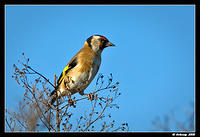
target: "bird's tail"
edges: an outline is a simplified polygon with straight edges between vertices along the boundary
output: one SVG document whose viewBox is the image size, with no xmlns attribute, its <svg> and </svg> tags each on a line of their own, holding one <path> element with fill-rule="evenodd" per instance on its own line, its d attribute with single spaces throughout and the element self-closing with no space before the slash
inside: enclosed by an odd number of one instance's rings
<svg viewBox="0 0 200 137">
<path fill-rule="evenodd" d="M 51 99 L 49 103 L 47 104 L 47 108 L 44 114 L 48 112 L 51 107 L 52 104 L 53 106 L 53 104 L 56 100 L 56 94 L 55 94 L 57 91 L 57 89 L 54 89 L 51 93 L 50 95 Z"/>
<path fill-rule="evenodd" d="M 51 93 L 50 96 L 54 95 L 57 90 L 58 89 L 54 89 Z"/>
</svg>

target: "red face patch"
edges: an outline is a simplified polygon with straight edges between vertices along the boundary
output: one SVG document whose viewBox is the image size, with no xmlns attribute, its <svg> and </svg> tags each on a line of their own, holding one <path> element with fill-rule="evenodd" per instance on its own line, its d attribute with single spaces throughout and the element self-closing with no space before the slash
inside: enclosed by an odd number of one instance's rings
<svg viewBox="0 0 200 137">
<path fill-rule="evenodd" d="M 100 38 L 106 41 L 108 39 L 102 36 Z"/>
<path fill-rule="evenodd" d="M 108 42 L 107 38 L 106 38 L 102 36 L 100 38 L 100 45 L 99 46 L 102 51 L 105 47 L 105 44 Z"/>
</svg>

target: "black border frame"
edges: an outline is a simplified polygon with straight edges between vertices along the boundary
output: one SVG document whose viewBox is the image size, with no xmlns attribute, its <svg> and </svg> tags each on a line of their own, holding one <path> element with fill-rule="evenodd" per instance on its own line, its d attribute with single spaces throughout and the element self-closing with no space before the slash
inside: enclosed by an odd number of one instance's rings
<svg viewBox="0 0 200 137">
<path fill-rule="evenodd" d="M 5 5 L 176 5 L 195 5 L 195 123 L 195 132 L 128 132 L 106 133 L 104 132 L 99 134 L 104 136 L 108 134 L 119 135 L 121 136 L 125 134 L 144 135 L 151 135 L 155 136 L 160 135 L 164 136 L 165 135 L 173 136 L 174 133 L 177 137 L 178 135 L 179 134 L 187 134 L 187 136 L 191 133 L 195 133 L 195 137 L 200 135 L 199 131 L 200 120 L 198 116 L 200 116 L 199 109 L 198 111 L 199 106 L 199 102 L 198 97 L 199 97 L 199 93 L 197 89 L 199 89 L 197 81 L 198 81 L 197 74 L 199 74 L 199 64 L 197 63 L 198 59 L 198 57 L 197 59 L 200 44 L 199 41 L 200 37 L 199 32 L 199 27 L 200 23 L 199 19 L 200 11 L 200 0 L 147 0 L 143 0 L 131 1 L 127 0 L 111 2 L 112 1 L 105 1 L 96 1 L 88 0 L 84 1 L 78 0 L 53 0 L 55 1 L 49 0 L 35 0 L 31 1 L 25 0 L 5 0 L 1 1 L 0 2 L 0 19 L 1 17 L 0 24 L 0 32 L 1 36 L 0 40 L 1 48 L 1 59 L 3 59 L 4 65 L 3 69 L 4 75 L 1 75 L 1 86 L 3 87 L 3 91 L 1 93 L 1 108 L 5 108 L 5 104 L 4 106 L 5 100 L 5 67 Z M 5 132 L 5 122 L 4 118 L 5 112 L 4 114 L 4 109 L 0 109 L 2 118 L 1 123 L 1 131 L 0 135 L 15 135 L 17 134 L 21 136 L 25 135 L 25 136 L 29 135 L 29 136 L 33 134 L 31 133 L 37 133 L 32 135 L 36 136 L 36 134 L 40 136 L 41 134 L 48 135 L 82 135 L 84 134 L 82 133 L 77 132 L 61 133 L 53 134 L 46 132 L 13 132 Z M 83 135 L 96 135 L 100 132 L 87 132 Z"/>
</svg>

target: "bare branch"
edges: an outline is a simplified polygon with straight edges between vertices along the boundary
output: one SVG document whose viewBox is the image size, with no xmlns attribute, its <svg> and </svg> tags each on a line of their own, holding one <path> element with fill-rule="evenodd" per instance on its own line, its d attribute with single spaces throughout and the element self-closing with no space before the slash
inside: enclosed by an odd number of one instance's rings
<svg viewBox="0 0 200 137">
<path fill-rule="evenodd" d="M 23 56 L 25 60 L 25 63 L 18 62 L 21 64 L 22 68 L 18 68 L 15 64 L 14 67 L 15 69 L 14 76 L 12 76 L 19 85 L 20 86 L 25 89 L 24 98 L 24 102 L 26 107 L 21 106 L 20 111 L 18 113 L 18 117 L 13 117 L 18 123 L 24 130 L 35 131 L 37 127 L 39 129 L 44 128 L 50 132 L 53 131 L 57 132 L 64 131 L 72 131 L 70 130 L 78 131 L 76 130 L 83 131 L 88 131 L 91 129 L 95 132 L 95 124 L 98 120 L 100 122 L 107 118 L 111 118 L 110 114 L 106 116 L 105 110 L 113 108 L 119 108 L 116 103 L 114 105 L 113 102 L 120 94 L 118 91 L 118 86 L 119 82 L 113 83 L 113 78 L 112 74 L 110 74 L 107 81 L 104 80 L 104 75 L 100 74 L 97 79 L 96 84 L 92 92 L 78 99 L 74 97 L 72 98 L 70 97 L 67 99 L 63 97 L 58 99 L 57 91 L 55 95 L 56 99 L 55 106 L 48 103 L 50 98 L 51 98 L 49 93 L 50 89 L 45 83 L 49 83 L 54 89 L 56 86 L 56 77 L 54 74 L 54 85 L 43 75 L 37 71 L 33 69 L 29 64 L 28 66 L 29 59 L 26 58 L 23 52 Z M 77 103 L 82 100 L 85 101 L 89 100 L 91 103 L 91 109 L 87 109 L 88 115 L 85 112 L 85 117 L 81 116 L 79 120 L 77 120 L 77 125 L 72 121 L 71 117 L 74 117 L 74 114 L 78 114 L 76 108 Z M 114 129 L 114 121 L 104 125 L 101 131 L 107 130 L 108 131 Z M 16 130 L 12 126 L 16 126 L 14 119 L 12 125 L 7 118 L 6 122 L 10 130 L 12 131 Z M 51 109 L 48 113 L 44 113 L 45 110 L 49 105 Z M 124 130 L 124 126 L 122 124 L 117 130 Z M 31 75 L 35 73 L 37 75 Z"/>
</svg>

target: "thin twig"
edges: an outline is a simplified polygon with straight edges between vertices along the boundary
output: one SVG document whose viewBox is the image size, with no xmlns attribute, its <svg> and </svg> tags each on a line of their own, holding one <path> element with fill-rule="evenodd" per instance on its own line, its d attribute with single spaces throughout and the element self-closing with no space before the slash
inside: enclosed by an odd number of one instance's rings
<svg viewBox="0 0 200 137">
<path fill-rule="evenodd" d="M 7 118 L 6 117 L 6 122 L 11 131 L 14 131 L 13 127 L 12 129 L 11 126 L 8 122 Z"/>
<path fill-rule="evenodd" d="M 58 133 L 60 130 L 60 126 L 59 113 L 59 105 L 57 92 L 56 90 L 56 123 Z M 55 74 L 54 77 L 54 84 L 56 88 L 56 78 L 57 78 Z"/>
<path fill-rule="evenodd" d="M 94 120 L 90 123 L 88 125 L 84 130 L 85 131 L 96 121 L 101 117 L 107 107 L 109 103 L 110 102 L 106 103 L 106 104 L 102 111 L 95 120 Z"/>
<path fill-rule="evenodd" d="M 31 69 L 31 70 L 42 77 L 55 88 L 55 86 L 45 77 L 41 74 L 36 71 L 29 66 L 26 67 L 30 69 Z M 24 66 L 26 66 L 25 63 Z"/>
</svg>

